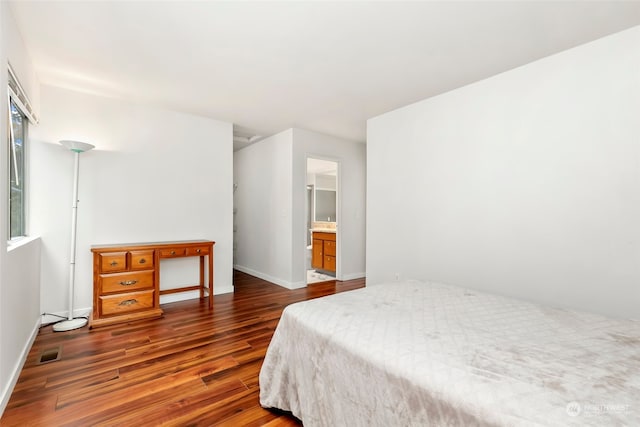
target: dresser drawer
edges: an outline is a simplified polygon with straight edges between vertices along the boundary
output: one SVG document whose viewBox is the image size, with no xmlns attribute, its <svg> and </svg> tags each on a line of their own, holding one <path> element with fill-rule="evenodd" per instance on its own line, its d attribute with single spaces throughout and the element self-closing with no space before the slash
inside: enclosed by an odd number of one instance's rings
<svg viewBox="0 0 640 427">
<path fill-rule="evenodd" d="M 108 252 L 99 254 L 99 259 L 100 271 L 103 273 L 115 272 L 122 271 L 126 271 L 127 267 L 126 258 L 126 252 Z"/>
<path fill-rule="evenodd" d="M 334 256 L 335 258 L 336 254 L 336 242 L 334 241 L 326 241 L 325 239 L 323 248 L 324 250 L 324 255 Z"/>
<path fill-rule="evenodd" d="M 312 234 L 314 239 L 318 239 L 328 241 L 336 241 L 336 233 L 317 232 L 313 232 Z"/>
<path fill-rule="evenodd" d="M 154 290 L 150 290 L 146 291 L 132 292 L 124 294 L 110 295 L 100 296 L 99 300 L 100 308 L 101 315 L 109 315 L 122 314 L 152 308 L 154 304 Z"/>
<path fill-rule="evenodd" d="M 148 270 L 154 268 L 154 250 L 145 250 L 143 251 L 130 251 L 130 266 L 131 270 Z"/>
<path fill-rule="evenodd" d="M 154 287 L 154 271 L 141 271 L 139 272 L 129 272 L 109 274 L 104 274 L 100 275 L 100 280 L 101 284 L 100 289 L 101 290 L 100 294 L 118 292 L 122 293 L 140 289 L 150 288 Z"/>
<path fill-rule="evenodd" d="M 332 256 L 325 256 L 324 259 L 324 270 L 335 272 L 336 270 L 336 257 Z"/>
<path fill-rule="evenodd" d="M 186 249 L 184 248 L 175 248 L 171 249 L 161 249 L 160 252 L 160 256 L 163 258 L 178 257 L 185 256 L 186 254 Z"/>
<path fill-rule="evenodd" d="M 208 247 L 204 246 L 202 247 L 197 247 L 187 248 L 187 256 L 195 256 L 202 255 L 200 256 L 208 255 L 210 251 Z"/>
</svg>

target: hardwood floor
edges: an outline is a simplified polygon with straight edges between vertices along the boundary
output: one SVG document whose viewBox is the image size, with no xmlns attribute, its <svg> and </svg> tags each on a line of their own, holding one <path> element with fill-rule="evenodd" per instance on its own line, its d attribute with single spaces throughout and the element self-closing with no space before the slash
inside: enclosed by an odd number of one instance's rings
<svg viewBox="0 0 640 427">
<path fill-rule="evenodd" d="M 235 271 L 234 276 L 235 293 L 215 296 L 213 311 L 208 310 L 207 301 L 192 300 L 162 305 L 164 318 L 90 330 L 86 328 L 67 332 L 53 332 L 51 326 L 43 327 L 36 339 L 0 423 L 4 426 L 70 426 L 123 425 L 230 426 L 259 425 L 278 426 L 301 425 L 296 418 L 288 414 L 262 409 L 259 404 L 258 375 L 266 350 L 284 307 L 295 302 L 363 287 L 364 279 L 342 282 L 334 281 L 310 285 L 306 288 L 291 291 L 249 275 Z M 39 364 L 41 352 L 58 347 L 62 350 L 60 360 Z"/>
</svg>

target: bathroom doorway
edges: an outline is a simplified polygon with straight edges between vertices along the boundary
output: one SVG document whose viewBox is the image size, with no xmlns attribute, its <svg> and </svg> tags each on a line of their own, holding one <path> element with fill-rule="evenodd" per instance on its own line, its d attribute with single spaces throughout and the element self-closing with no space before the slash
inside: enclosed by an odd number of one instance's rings
<svg viewBox="0 0 640 427">
<path fill-rule="evenodd" d="M 306 168 L 306 207 L 306 229 L 307 233 L 306 266 L 306 281 L 307 285 L 315 283 L 335 280 L 338 267 L 338 232 L 339 192 L 338 162 L 319 158 L 308 157 Z"/>
</svg>

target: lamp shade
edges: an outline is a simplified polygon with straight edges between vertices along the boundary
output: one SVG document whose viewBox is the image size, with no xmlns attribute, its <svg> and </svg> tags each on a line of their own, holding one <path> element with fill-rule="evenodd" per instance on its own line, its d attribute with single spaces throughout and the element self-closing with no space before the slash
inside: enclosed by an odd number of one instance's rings
<svg viewBox="0 0 640 427">
<path fill-rule="evenodd" d="M 62 140 L 58 142 L 70 150 L 74 152 L 78 152 L 79 153 L 83 152 L 88 151 L 94 148 L 95 146 L 84 142 L 69 140 Z"/>
</svg>

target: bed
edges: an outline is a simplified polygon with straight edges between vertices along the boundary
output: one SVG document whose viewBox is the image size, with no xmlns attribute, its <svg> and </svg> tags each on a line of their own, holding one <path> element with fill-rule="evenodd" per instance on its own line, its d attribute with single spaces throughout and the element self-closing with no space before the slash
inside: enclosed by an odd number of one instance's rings
<svg viewBox="0 0 640 427">
<path fill-rule="evenodd" d="M 289 411 L 307 426 L 567 426 L 640 426 L 640 321 L 613 319 L 587 313 L 549 308 L 517 300 L 437 283 L 407 281 L 378 285 L 291 305 L 284 310 L 267 352 L 260 374 L 260 402 L 263 407 Z"/>
</svg>

